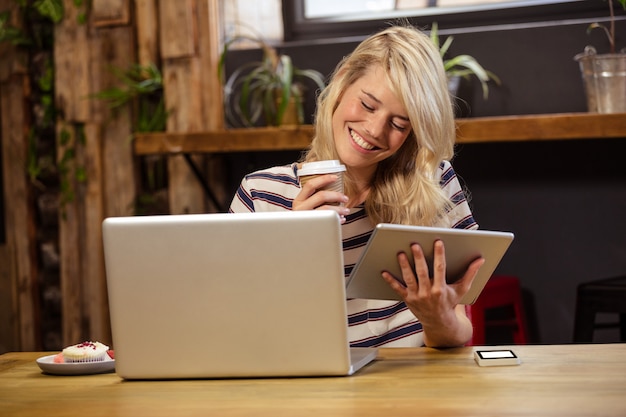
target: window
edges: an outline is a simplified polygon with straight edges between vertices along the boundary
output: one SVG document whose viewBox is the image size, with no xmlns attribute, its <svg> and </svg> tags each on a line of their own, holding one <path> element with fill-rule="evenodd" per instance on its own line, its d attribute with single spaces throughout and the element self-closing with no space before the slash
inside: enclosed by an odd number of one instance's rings
<svg viewBox="0 0 626 417">
<path fill-rule="evenodd" d="M 484 6 L 489 4 L 496 8 L 504 6 L 504 3 L 518 1 L 516 0 L 345 0 L 341 2 L 334 0 L 304 0 L 303 4 L 304 8 L 304 15 L 305 19 L 324 18 L 365 14 L 374 14 L 383 12 L 402 11 L 409 13 L 438 10 L 444 12 L 453 8 L 467 8 Z"/>
<path fill-rule="evenodd" d="M 342 0 L 283 0 L 284 41 L 294 41 L 366 35 L 385 26 L 387 22 L 403 18 L 418 26 L 428 28 L 436 21 L 442 29 L 448 29 L 511 24 L 517 25 L 535 22 L 595 17 L 607 17 L 607 7 L 605 1 L 595 0 Z"/>
</svg>

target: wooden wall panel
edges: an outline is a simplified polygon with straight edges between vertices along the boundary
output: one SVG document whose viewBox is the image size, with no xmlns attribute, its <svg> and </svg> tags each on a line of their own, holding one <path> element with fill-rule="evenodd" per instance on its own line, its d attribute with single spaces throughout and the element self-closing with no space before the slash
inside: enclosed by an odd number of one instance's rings
<svg viewBox="0 0 626 417">
<path fill-rule="evenodd" d="M 12 245 L 6 244 L 0 244 L 0 354 L 7 352 L 20 350 L 19 339 L 20 341 L 20 332 L 17 324 L 19 323 L 19 314 L 17 306 L 17 294 L 14 280 L 15 272 L 15 268 L 14 261 L 15 257 Z"/>
<path fill-rule="evenodd" d="M 85 278 L 81 269 L 81 258 L 84 254 L 82 239 L 84 232 L 81 211 L 82 201 L 76 176 L 76 166 L 82 162 L 81 153 L 77 152 L 76 127 L 73 123 L 59 121 L 57 125 L 57 160 L 61 161 L 66 151 L 72 152 L 76 155 L 65 166 L 64 179 L 73 190 L 74 198 L 70 199 L 65 199 L 61 196 L 59 219 L 60 282 L 62 301 L 62 339 L 64 346 L 77 343 L 86 339 L 88 328 L 82 327 L 89 324 L 83 319 L 85 315 L 83 308 L 83 282 Z"/>
<path fill-rule="evenodd" d="M 25 101 L 29 88 L 25 75 L 27 58 L 26 54 L 18 52 L 9 42 L 2 42 L 0 46 L 0 122 L 0 151 L 3 185 L 4 218 L 0 219 L 3 223 L 5 231 L 5 243 L 0 242 L 0 352 L 20 350 L 24 349 L 31 350 L 40 348 L 37 330 L 38 305 L 36 301 L 36 289 L 30 284 L 37 282 L 36 271 L 32 257 L 34 244 L 30 224 L 32 220 L 33 209 L 30 203 L 30 193 L 25 171 L 25 164 L 27 140 L 25 133 L 28 128 L 25 111 Z M 12 0 L 0 0 L 0 10 L 12 12 L 8 23 L 15 27 L 20 27 L 17 4 Z"/>
<path fill-rule="evenodd" d="M 196 27 L 198 20 L 197 1 L 201 2 L 206 0 L 184 0 L 176 5 L 167 1 L 160 1 L 159 6 L 160 43 L 163 62 L 163 77 L 166 109 L 170 112 L 167 123 L 167 131 L 199 131 L 203 129 L 201 63 L 196 53 Z M 171 214 L 201 213 L 205 211 L 205 200 L 202 189 L 182 156 L 177 156 L 168 159 L 169 205 Z M 194 157 L 197 164 L 202 165 L 204 157 Z M 180 7 L 184 3 L 185 7 Z"/>
<path fill-rule="evenodd" d="M 73 140 L 56 144 L 59 157 L 67 147 L 73 147 L 76 152 L 71 171 L 75 199 L 66 203 L 60 216 L 59 235 L 63 325 L 62 344 L 69 345 L 87 338 L 110 341 L 100 222 L 106 217 L 133 214 L 136 191 L 135 160 L 131 145 L 133 109 L 123 109 L 114 116 L 102 100 L 90 99 L 90 95 L 119 84 L 111 69 L 115 67 L 124 71 L 131 63 L 161 62 L 165 85 L 166 106 L 171 113 L 167 127 L 169 131 L 194 132 L 223 128 L 221 90 L 216 73 L 219 50 L 220 0 L 126 0 L 93 0 L 87 23 L 79 23 L 78 15 L 86 9 L 76 6 L 73 0 L 64 0 L 65 18 L 55 26 L 55 103 L 58 110 L 57 131 L 65 130 Z M 25 174 L 27 121 L 24 99 L 29 93 L 25 77 L 15 77 L 18 72 L 26 73 L 26 60 L 17 56 L 7 59 L 4 44 L 0 66 L 0 118 L 5 194 L 11 196 L 6 210 L 8 243 L 0 249 L 0 259 L 7 259 L 0 271 L 0 288 L 14 300 L 13 305 L 0 311 L 4 315 L 15 315 L 19 332 L 19 349 L 37 350 L 41 344 L 38 329 L 36 239 L 33 218 L 34 205 L 30 196 L 31 187 Z M 171 213 L 215 211 L 207 202 L 202 189 L 184 161 L 177 157 L 170 160 Z M 197 161 L 201 167 L 209 172 L 219 195 L 221 169 L 218 157 L 207 163 L 200 156 Z M 77 182 L 72 170 L 80 166 L 87 171 L 87 182 Z M 0 329 L 3 334 L 17 333 L 16 327 Z M 0 5 L 16 6 L 12 0 L 0 0 Z M 76 141 L 83 134 L 87 142 Z"/>
<path fill-rule="evenodd" d="M 131 143 L 132 135 L 132 116 L 131 109 L 127 107 L 108 115 L 102 123 L 102 145 L 104 197 L 104 216 L 119 216 L 132 214 L 133 210 L 136 188 L 135 179 L 134 160 Z M 98 91 L 120 84 L 110 71 L 111 67 L 126 69 L 130 63 L 136 62 L 136 53 L 134 32 L 132 26 L 120 26 L 97 30 L 98 36 L 92 38 L 90 57 L 94 67 L 94 74 L 100 74 L 92 82 Z"/>
<path fill-rule="evenodd" d="M 61 181 L 66 181 L 74 197 L 70 199 L 68 194 L 60 196 L 59 229 L 60 283 L 62 305 L 61 310 L 62 320 L 61 339 L 64 346 L 74 344 L 87 339 L 89 324 L 83 308 L 83 275 L 81 259 L 85 255 L 81 239 L 84 235 L 84 223 L 82 217 L 82 195 L 79 184 L 76 180 L 76 167 L 82 165 L 82 154 L 78 152 L 77 131 L 78 125 L 92 118 L 95 112 L 93 107 L 99 104 L 87 98 L 92 92 L 91 85 L 91 66 L 89 40 L 89 24 L 79 24 L 77 17 L 79 11 L 71 0 L 64 0 L 65 18 L 55 26 L 55 45 L 54 52 L 55 74 L 55 98 L 59 116 L 57 122 L 57 160 L 59 165 L 66 151 L 73 153 L 74 157 L 66 161 L 64 169 L 60 171 Z"/>
<path fill-rule="evenodd" d="M 98 27 L 120 25 L 126 25 L 130 23 L 130 0 L 91 0 L 91 16 L 94 26 Z"/>
<path fill-rule="evenodd" d="M 200 84 L 198 80 L 199 64 L 198 59 L 187 59 L 169 60 L 164 61 L 163 72 L 166 108 L 171 112 L 168 118 L 167 131 L 200 131 L 202 124 L 201 117 L 198 112 L 201 101 L 198 93 Z M 171 214 L 201 213 L 205 211 L 203 191 L 186 162 L 182 156 L 176 156 L 168 158 L 169 205 Z M 196 165 L 202 165 L 204 157 L 200 156 L 193 156 Z M 197 117 L 189 117 L 194 111 Z"/>
<path fill-rule="evenodd" d="M 179 0 L 175 1 L 165 0 L 160 0 L 159 5 L 160 46 L 162 57 L 165 59 L 188 57 L 195 55 L 197 48 L 197 2 L 207 0 Z"/>
<path fill-rule="evenodd" d="M 13 311 L 17 311 L 16 324 L 20 332 L 20 337 L 16 344 L 21 350 L 35 350 L 40 346 L 38 290 L 36 254 L 36 235 L 34 227 L 34 208 L 30 186 L 25 169 L 28 150 L 27 130 L 29 125 L 27 114 L 26 101 L 30 91 L 27 76 L 15 73 L 7 82 L 0 84 L 1 127 L 3 178 L 7 246 L 9 252 L 13 257 L 8 269 L 13 274 L 10 286 L 14 288 Z"/>
<path fill-rule="evenodd" d="M 83 245 L 85 251 L 83 271 L 87 277 L 83 295 L 83 310 L 89 321 L 89 337 L 111 343 L 110 328 L 102 243 L 101 224 L 105 217 L 133 215 L 136 194 L 135 163 L 131 145 L 132 129 L 132 115 L 130 107 L 120 109 L 113 114 L 107 110 L 101 112 L 106 117 L 92 117 L 93 122 L 85 125 L 86 142 L 84 160 L 87 177 L 84 199 L 83 218 L 85 230 L 85 237 Z M 94 68 L 92 82 L 95 90 L 99 91 L 119 84 L 119 80 L 113 76 L 110 67 L 126 69 L 130 63 L 136 62 L 134 30 L 132 26 L 113 26 L 97 29 L 90 41 L 91 60 Z"/>
<path fill-rule="evenodd" d="M 112 343 L 109 316 L 108 300 L 102 243 L 102 229 L 101 225 L 104 218 L 104 206 L 105 196 L 104 191 L 103 148 L 102 125 L 94 123 L 89 123 L 84 126 L 85 143 L 83 157 L 86 179 L 84 186 L 84 217 L 85 230 L 83 244 L 83 252 L 81 269 L 85 278 L 85 287 L 83 293 L 83 310 L 89 318 L 89 338 L 98 340 L 106 344 Z"/>
<path fill-rule="evenodd" d="M 137 49 L 138 63 L 143 66 L 153 63 L 160 63 L 158 29 L 158 23 L 157 0 L 135 0 L 136 31 L 137 43 Z"/>
<path fill-rule="evenodd" d="M 8 42 L 0 42 L 0 65 L 0 81 L 6 81 L 14 74 L 19 73 L 24 74 L 27 70 L 28 63 L 27 60 L 27 55 L 22 53 L 15 53 L 15 48 Z M 18 6 L 14 0 L 0 0 L 0 11 L 10 11 L 11 13 L 7 23 L 13 27 L 21 28 L 21 23 L 18 18 Z"/>
<path fill-rule="evenodd" d="M 175 13 L 168 7 L 160 9 L 161 39 L 161 52 L 164 60 L 163 64 L 166 105 L 171 114 L 168 120 L 167 130 L 173 132 L 187 132 L 202 131 L 223 126 L 221 90 L 217 75 L 217 63 L 219 59 L 220 7 L 218 0 L 198 0 L 193 2 L 185 13 Z M 170 212 L 175 213 L 193 213 L 219 210 L 207 202 L 202 188 L 182 157 L 171 157 L 168 161 L 168 170 L 170 189 Z M 214 192 L 220 199 L 224 199 L 223 182 L 219 174 L 222 170 L 219 159 L 213 158 L 207 163 L 200 157 L 195 157 L 196 164 L 203 166 L 204 173 L 210 172 Z M 178 29 L 182 24 L 194 30 L 179 31 Z"/>
<path fill-rule="evenodd" d="M 201 10 L 199 16 L 201 20 L 199 26 L 201 28 L 199 41 L 201 63 L 203 70 L 203 102 L 205 125 L 205 131 L 219 130 L 225 128 L 223 105 L 223 92 L 221 83 L 218 76 L 218 66 L 221 49 L 221 37 L 223 14 L 219 0 L 209 0 L 202 3 L 207 8 Z M 206 159 L 206 174 L 207 181 L 216 198 L 221 202 L 225 211 L 232 198 L 225 186 L 228 182 L 221 157 L 214 155 Z M 209 202 L 208 209 L 214 212 L 222 211 L 221 207 L 217 207 Z"/>
<path fill-rule="evenodd" d="M 57 127 L 71 133 L 72 141 L 69 145 L 58 143 L 58 154 L 62 156 L 65 146 L 72 146 L 76 153 L 70 169 L 84 168 L 88 177 L 84 183 L 76 181 L 73 170 L 69 174 L 76 198 L 65 206 L 59 222 L 59 237 L 61 273 L 63 344 L 67 345 L 88 339 L 111 342 L 102 246 L 101 223 L 106 216 L 133 215 L 136 189 L 134 158 L 131 146 L 132 116 L 130 105 L 113 113 L 104 101 L 88 97 L 93 94 L 122 84 L 113 70 L 123 71 L 136 61 L 134 28 L 132 24 L 119 25 L 120 21 L 106 20 L 102 16 L 114 15 L 129 7 L 128 1 L 110 3 L 94 10 L 87 24 L 78 24 L 74 18 L 64 19 L 56 28 L 60 41 L 68 43 L 72 34 L 80 34 L 80 41 L 71 46 L 63 45 L 55 52 L 57 100 L 63 107 Z M 76 13 L 76 8 L 71 0 L 66 0 L 66 10 Z M 84 135 L 84 143 L 75 139 L 80 135 Z M 75 65 L 76 57 L 80 57 L 81 65 Z"/>
<path fill-rule="evenodd" d="M 64 0 L 65 17 L 55 28 L 54 34 L 55 38 L 54 53 L 55 75 L 55 105 L 62 119 L 67 121 L 86 122 L 94 112 L 91 108 L 92 102 L 86 98 L 91 93 L 90 84 L 90 67 L 88 37 L 88 25 L 79 23 L 77 19 L 78 11 L 72 0 Z"/>
<path fill-rule="evenodd" d="M 199 10 L 199 27 L 201 28 L 199 40 L 199 44 L 200 58 L 203 75 L 202 81 L 203 103 L 205 124 L 204 129 L 209 131 L 214 130 L 219 130 L 225 128 L 223 105 L 223 92 L 221 83 L 218 76 L 218 67 L 221 50 L 221 18 L 222 12 L 220 8 L 220 2 L 217 0 L 202 1 L 203 8 Z"/>
</svg>

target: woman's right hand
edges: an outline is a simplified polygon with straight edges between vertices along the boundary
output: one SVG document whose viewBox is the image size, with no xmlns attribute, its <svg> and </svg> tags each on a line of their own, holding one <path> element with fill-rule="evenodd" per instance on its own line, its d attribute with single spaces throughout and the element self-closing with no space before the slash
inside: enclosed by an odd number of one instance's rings
<svg viewBox="0 0 626 417">
<path fill-rule="evenodd" d="M 334 210 L 340 215 L 341 223 L 345 223 L 345 215 L 349 214 L 350 210 L 342 205 L 338 205 L 348 203 L 348 197 L 344 193 L 322 189 L 338 180 L 337 176 L 333 174 L 325 174 L 308 180 L 302 187 L 301 191 L 292 202 L 292 210 L 310 210 L 321 209 Z"/>
</svg>

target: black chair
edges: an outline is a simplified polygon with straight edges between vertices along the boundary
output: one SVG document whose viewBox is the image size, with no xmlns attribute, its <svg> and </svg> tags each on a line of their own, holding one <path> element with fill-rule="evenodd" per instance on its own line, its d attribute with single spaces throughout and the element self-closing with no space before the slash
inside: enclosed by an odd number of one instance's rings
<svg viewBox="0 0 626 417">
<path fill-rule="evenodd" d="M 579 284 L 577 288 L 576 308 L 575 317 L 573 342 L 578 343 L 589 343 L 593 342 L 594 329 L 619 327 L 620 331 L 620 341 L 626 341 L 626 276 L 620 276 L 611 278 L 592 281 Z M 619 319 L 617 323 L 607 323 L 597 324 L 595 320 L 597 313 L 614 313 L 618 314 Z"/>
</svg>

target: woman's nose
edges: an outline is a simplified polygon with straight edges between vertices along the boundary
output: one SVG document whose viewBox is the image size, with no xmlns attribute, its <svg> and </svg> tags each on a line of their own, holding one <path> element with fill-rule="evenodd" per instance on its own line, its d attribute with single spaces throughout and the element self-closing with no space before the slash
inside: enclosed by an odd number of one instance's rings
<svg viewBox="0 0 626 417">
<path fill-rule="evenodd" d="M 387 125 L 386 119 L 383 115 L 379 114 L 371 114 L 369 118 L 366 126 L 366 130 L 368 134 L 375 138 L 381 137 L 383 135 Z"/>
</svg>

